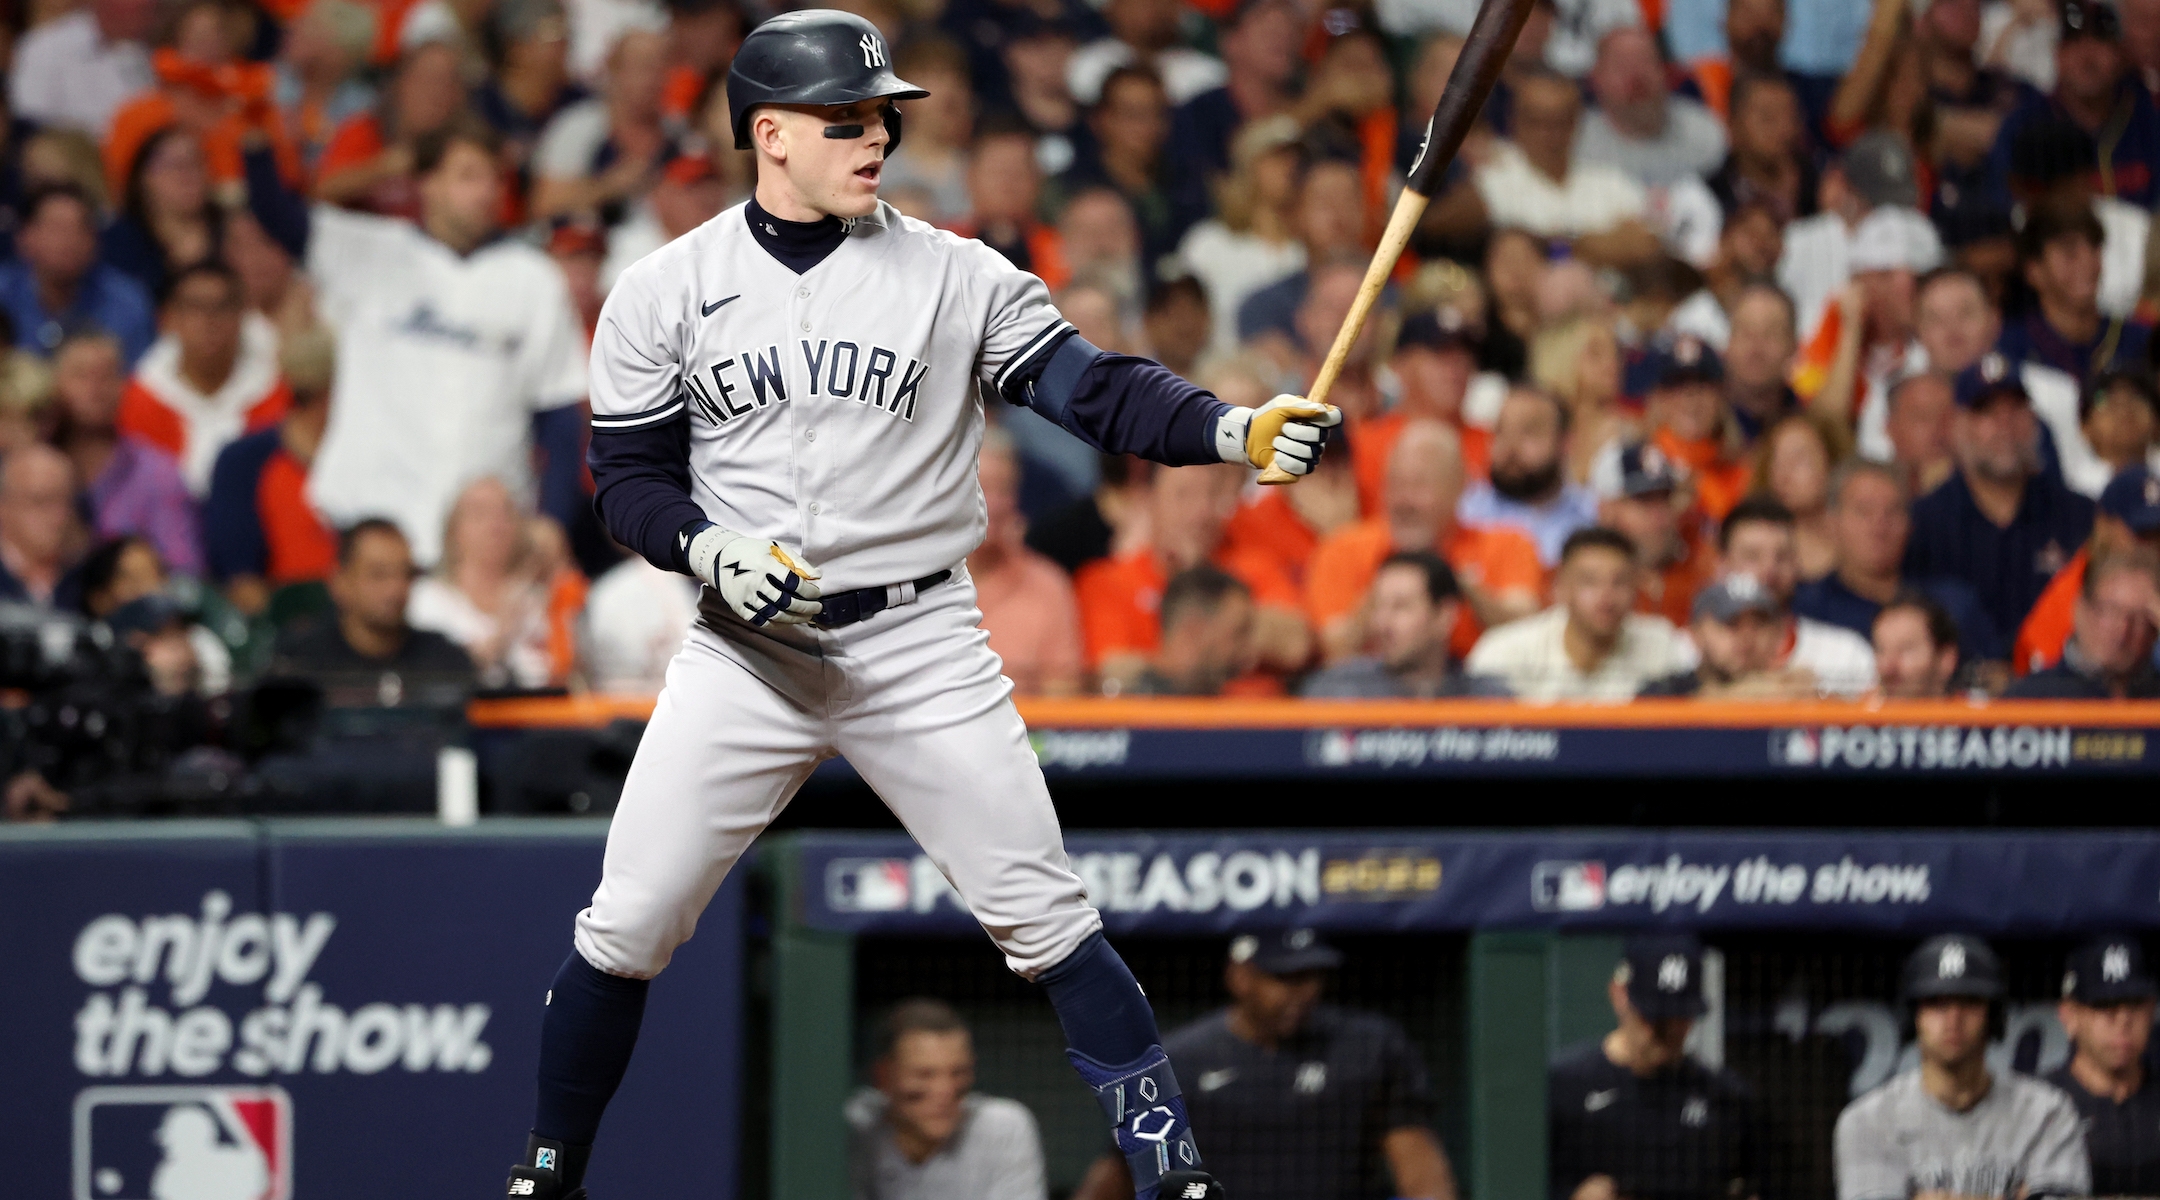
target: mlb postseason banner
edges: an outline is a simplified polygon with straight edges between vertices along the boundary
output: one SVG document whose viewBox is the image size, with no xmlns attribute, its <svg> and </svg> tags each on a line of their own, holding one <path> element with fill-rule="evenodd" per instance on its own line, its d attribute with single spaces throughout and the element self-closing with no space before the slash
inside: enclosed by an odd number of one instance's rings
<svg viewBox="0 0 2160 1200">
<path fill-rule="evenodd" d="M 1022 706 L 1044 773 L 1059 779 L 1167 778 L 1619 776 L 2026 775 L 2130 775 L 2160 771 L 2160 703 L 1942 702 L 1867 706 L 1848 703 L 1768 704 L 1641 701 L 1625 705 L 1533 705 L 1490 702 L 1166 701 L 1035 701 Z"/>
<path fill-rule="evenodd" d="M 1458 833 L 1405 830 L 1352 833 L 1246 832 L 1067 836 L 1067 850 L 1111 933 L 1194 935 L 1296 925 L 1346 931 L 1515 929 L 1778 929 L 1912 935 L 1958 928 L 1984 935 L 2044 936 L 2160 926 L 2160 832 L 1835 834 Z M 855 933 L 910 935 L 981 935 L 936 867 L 903 835 L 805 833 L 796 841 L 802 864 L 798 910 L 812 927 Z"/>
<path fill-rule="evenodd" d="M 571 923 L 598 881 L 604 822 L 504 820 L 457 832 L 424 821 L 384 821 L 178 822 L 0 831 L 0 952 L 9 972 L 0 1003 L 0 1127 L 9 1130 L 8 1194 L 81 1200 L 421 1200 L 498 1195 L 531 1121 L 538 1033 L 547 987 L 569 950 Z M 733 1197 L 741 1068 L 742 885 L 732 880 L 652 993 L 639 1050 L 608 1120 L 608 1141 L 592 1167 L 593 1187 L 610 1196 Z"/>
</svg>

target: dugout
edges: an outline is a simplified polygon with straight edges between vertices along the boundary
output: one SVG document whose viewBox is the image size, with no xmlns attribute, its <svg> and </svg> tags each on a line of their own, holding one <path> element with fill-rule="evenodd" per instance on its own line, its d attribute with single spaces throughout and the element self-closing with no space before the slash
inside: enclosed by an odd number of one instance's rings
<svg viewBox="0 0 2160 1200">
<path fill-rule="evenodd" d="M 2160 888 L 2160 836 L 2145 831 L 2047 834 L 1520 832 L 1400 831 L 1072 834 L 1068 843 L 1109 928 L 1170 1029 L 1223 1003 L 1222 956 L 1231 931 L 1311 924 L 1347 953 L 1329 999 L 1394 1017 L 1416 1044 L 1435 1086 L 1437 1125 L 1466 1197 L 1535 1200 L 1546 1195 L 1545 1066 L 1554 1052 L 1612 1028 L 1606 990 L 1625 929 L 1695 929 L 1707 941 L 1712 1011 L 1697 1027 L 1696 1055 L 1730 1068 L 1755 1090 L 1765 1124 L 1764 1200 L 1832 1197 L 1830 1129 L 1844 1104 L 1911 1060 L 1894 997 L 1899 963 L 1925 934 L 1956 927 L 1993 939 L 2008 972 L 2007 1036 L 1990 1050 L 1996 1066 L 2051 1070 L 2068 1050 L 2052 1015 L 2064 951 L 2079 933 L 2152 927 Z M 1069 1074 L 1055 1018 L 1037 990 L 1013 978 L 911 842 L 888 835 L 801 833 L 770 841 L 763 858 L 749 1022 L 770 1054 L 751 1066 L 745 1194 L 784 1200 L 845 1194 L 847 1166 L 841 1103 L 866 1076 L 878 1017 L 899 998 L 930 994 L 954 1003 L 976 1029 L 980 1089 L 1027 1102 L 1041 1123 L 1053 1197 L 1071 1187 L 1104 1144 L 1099 1114 Z"/>
</svg>

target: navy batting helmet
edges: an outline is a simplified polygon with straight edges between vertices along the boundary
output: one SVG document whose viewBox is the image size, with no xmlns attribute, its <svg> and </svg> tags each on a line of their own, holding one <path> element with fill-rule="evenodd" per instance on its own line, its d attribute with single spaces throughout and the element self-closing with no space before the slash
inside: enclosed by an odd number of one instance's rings
<svg viewBox="0 0 2160 1200">
<path fill-rule="evenodd" d="M 730 68 L 726 88 L 737 150 L 750 148 L 750 118 L 757 105 L 839 105 L 880 98 L 891 100 L 924 98 L 930 93 L 897 77 L 891 69 L 886 41 L 871 22 L 850 13 L 828 9 L 808 9 L 780 14 L 759 25 L 744 39 Z M 902 136 L 898 110 L 888 103 L 883 113 L 890 136 L 886 154 L 896 150 Z"/>
</svg>

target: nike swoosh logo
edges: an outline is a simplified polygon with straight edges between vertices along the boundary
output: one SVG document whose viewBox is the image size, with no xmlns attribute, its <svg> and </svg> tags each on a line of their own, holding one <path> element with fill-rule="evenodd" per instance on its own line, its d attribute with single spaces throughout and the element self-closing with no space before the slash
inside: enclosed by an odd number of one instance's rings
<svg viewBox="0 0 2160 1200">
<path fill-rule="evenodd" d="M 708 317 L 720 308 L 739 298 L 739 294 L 711 303 L 702 305 L 701 315 Z"/>
</svg>

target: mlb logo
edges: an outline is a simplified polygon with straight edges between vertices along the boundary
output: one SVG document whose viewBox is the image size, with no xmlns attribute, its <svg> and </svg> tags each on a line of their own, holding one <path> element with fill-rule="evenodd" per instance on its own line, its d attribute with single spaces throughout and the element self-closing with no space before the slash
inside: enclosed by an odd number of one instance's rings
<svg viewBox="0 0 2160 1200">
<path fill-rule="evenodd" d="M 1533 869 L 1532 888 L 1534 909 L 1543 912 L 1580 912 L 1601 909 L 1606 901 L 1606 869 L 1601 861 L 1580 862 L 1540 862 Z"/>
<path fill-rule="evenodd" d="M 1773 731 L 1769 739 L 1769 759 L 1773 766 L 1807 767 L 1817 765 L 1820 755 L 1820 739 L 1815 731 L 1807 729 L 1786 729 Z"/>
<path fill-rule="evenodd" d="M 828 864 L 826 875 L 827 902 L 832 911 L 869 913 L 902 911 L 908 908 L 911 894 L 909 861 L 903 859 L 837 859 Z"/>
<path fill-rule="evenodd" d="M 77 1094 L 73 1126 L 73 1200 L 290 1200 L 292 1101 L 279 1087 L 224 1087 L 214 1086 L 97 1087 Z"/>
</svg>

